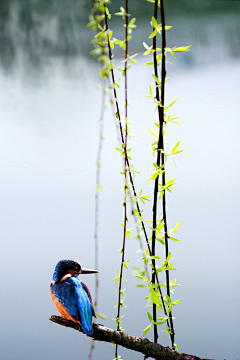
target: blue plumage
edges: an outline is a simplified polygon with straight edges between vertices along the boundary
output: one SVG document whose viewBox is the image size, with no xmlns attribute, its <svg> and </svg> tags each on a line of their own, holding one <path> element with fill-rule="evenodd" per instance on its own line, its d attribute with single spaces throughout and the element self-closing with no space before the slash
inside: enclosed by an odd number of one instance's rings
<svg viewBox="0 0 240 360">
<path fill-rule="evenodd" d="M 63 317 L 80 323 L 83 330 L 86 334 L 91 336 L 93 334 L 92 327 L 92 316 L 95 316 L 95 313 L 90 292 L 85 284 L 78 279 L 79 274 L 83 274 L 96 273 L 96 270 L 89 270 L 81 268 L 80 264 L 70 260 L 62 260 L 57 265 L 55 269 L 51 286 L 51 297 L 58 311 Z"/>
</svg>

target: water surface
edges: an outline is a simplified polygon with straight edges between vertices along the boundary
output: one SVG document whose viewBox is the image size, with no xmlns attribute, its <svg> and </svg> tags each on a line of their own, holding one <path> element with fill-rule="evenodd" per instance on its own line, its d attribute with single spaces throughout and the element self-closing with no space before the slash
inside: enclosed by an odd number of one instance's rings
<svg viewBox="0 0 240 360">
<path fill-rule="evenodd" d="M 83 55 L 62 56 L 48 56 L 36 66 L 31 62 L 19 62 L 8 71 L 3 65 L 0 74 L 0 97 L 1 119 L 0 143 L 1 189 L 1 270 L 2 274 L 1 319 L 1 356 L 2 360 L 65 359 L 71 357 L 87 358 L 91 341 L 75 331 L 58 326 L 47 319 L 57 312 L 50 299 L 49 286 L 54 268 L 60 258 L 78 259 L 85 267 L 94 268 L 94 211 L 95 161 L 97 153 L 101 94 L 96 86 L 98 66 Z M 170 149 L 179 139 L 186 150 L 176 158 L 177 169 L 172 161 L 168 162 L 168 177 L 177 176 L 176 192 L 168 196 L 167 208 L 169 228 L 182 220 L 178 235 L 182 242 L 170 244 L 177 272 L 171 276 L 181 284 L 173 297 L 182 301 L 174 310 L 176 338 L 180 351 L 214 359 L 236 359 L 239 355 L 238 344 L 239 294 L 239 237 L 237 229 L 239 216 L 239 106 L 240 88 L 239 83 L 240 63 L 238 54 L 221 57 L 207 51 L 210 47 L 198 44 L 172 67 L 168 64 L 167 103 L 179 96 L 173 109 L 182 115 L 181 126 L 168 125 L 166 138 Z M 116 316 L 115 304 L 117 293 L 114 278 L 120 263 L 119 249 L 122 241 L 122 197 L 121 161 L 115 148 L 118 144 L 110 106 L 105 113 L 105 134 L 101 178 L 101 182 L 105 189 L 100 193 L 99 260 L 100 279 L 99 298 L 99 310 L 108 316 L 107 321 L 98 321 L 114 328 L 112 318 Z M 151 195 L 152 189 L 146 180 L 151 172 L 152 162 L 151 144 L 153 140 L 146 127 L 153 127 L 156 116 L 151 100 L 143 98 L 140 94 L 146 94 L 151 81 L 151 69 L 144 65 L 145 59 L 139 55 L 139 65 L 129 71 L 129 96 L 132 133 L 140 135 L 131 141 L 134 167 L 142 173 L 136 177 L 137 190 L 142 188 L 145 194 Z M 132 258 L 126 275 L 127 299 L 123 322 L 127 333 L 139 336 L 148 324 L 143 290 L 136 288 L 136 281 L 132 276 L 132 266 L 137 264 L 139 244 L 133 238 L 127 242 L 126 258 Z M 98 343 L 93 358 L 114 358 L 114 350 L 110 344 Z M 140 354 L 121 349 L 119 353 L 126 359 L 140 359 Z M 160 327 L 159 343 L 169 346 L 169 341 Z M 84 280 L 94 293 L 94 276 L 85 276 Z M 146 218 L 151 217 L 151 204 L 147 204 L 145 210 Z M 220 52 L 225 53 L 224 42 L 218 37 Z M 159 245 L 158 252 L 163 257 L 163 249 Z M 204 60 L 197 60 L 202 50 Z M 215 41 L 210 35 L 210 44 Z M 193 39 L 187 38 L 185 45 Z M 118 95 L 122 106 L 122 95 Z M 147 336 L 152 339 L 151 331 Z"/>
</svg>

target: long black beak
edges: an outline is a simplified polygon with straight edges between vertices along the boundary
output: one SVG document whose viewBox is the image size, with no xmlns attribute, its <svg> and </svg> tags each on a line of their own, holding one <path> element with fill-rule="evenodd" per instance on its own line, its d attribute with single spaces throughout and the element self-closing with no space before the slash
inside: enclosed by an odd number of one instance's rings
<svg viewBox="0 0 240 360">
<path fill-rule="evenodd" d="M 79 274 L 90 274 L 99 273 L 99 271 L 90 269 L 84 269 L 82 268 L 79 272 Z"/>
</svg>

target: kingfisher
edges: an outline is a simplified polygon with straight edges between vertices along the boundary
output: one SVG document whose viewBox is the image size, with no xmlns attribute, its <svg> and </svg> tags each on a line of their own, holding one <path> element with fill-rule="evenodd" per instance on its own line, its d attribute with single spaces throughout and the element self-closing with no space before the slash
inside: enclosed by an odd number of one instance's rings
<svg viewBox="0 0 240 360">
<path fill-rule="evenodd" d="M 63 318 L 77 322 L 81 325 L 81 327 L 85 334 L 90 336 L 93 334 L 92 325 L 92 316 L 96 317 L 94 308 L 90 292 L 86 285 L 79 279 L 79 274 L 89 274 L 98 273 L 98 270 L 83 269 L 78 262 L 71 260 L 60 260 L 56 266 L 53 275 L 53 280 L 50 286 L 51 297 L 58 311 Z"/>
</svg>

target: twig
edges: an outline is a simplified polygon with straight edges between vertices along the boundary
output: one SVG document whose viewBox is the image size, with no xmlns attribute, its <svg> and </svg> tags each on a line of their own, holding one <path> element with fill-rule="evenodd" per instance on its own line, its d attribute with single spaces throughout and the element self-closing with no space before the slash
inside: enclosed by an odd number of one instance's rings
<svg viewBox="0 0 240 360">
<path fill-rule="evenodd" d="M 100 121 L 99 142 L 96 166 L 97 166 L 96 177 L 95 209 L 95 220 L 94 229 L 95 251 L 95 269 L 98 269 L 98 230 L 99 208 L 99 199 L 100 177 L 100 168 L 101 164 L 100 164 L 102 148 L 103 134 L 103 121 L 104 113 L 105 91 L 105 82 L 103 82 L 102 99 L 101 113 L 99 123 Z M 97 313 L 98 301 L 98 291 L 99 283 L 98 274 L 96 274 L 95 277 L 95 301 L 94 299 L 95 310 Z M 89 354 L 89 360 L 91 360 L 92 356 L 92 353 L 94 349 L 94 342 L 92 342 L 92 343 Z"/>
<path fill-rule="evenodd" d="M 99 133 L 99 140 L 97 156 L 96 163 L 97 168 L 96 175 L 95 201 L 95 215 L 94 230 L 95 252 L 95 269 L 98 269 L 98 231 L 99 209 L 99 201 L 100 179 L 101 156 L 102 151 L 103 133 L 104 108 L 105 98 L 105 82 L 103 79 L 102 84 L 102 99 L 100 117 L 99 122 L 100 126 Z M 94 300 L 95 310 L 97 313 L 98 301 L 98 293 L 99 281 L 98 274 L 96 274 L 95 279 L 95 298 Z M 94 14 L 94 18 L 96 18 L 97 12 L 95 6 L 95 2 L 96 1 L 92 0 L 92 9 Z M 92 342 L 89 354 L 89 360 L 93 359 L 92 358 L 92 354 L 94 349 L 94 342 Z M 101 45 L 102 56 L 106 53 L 103 45 Z M 101 61 L 101 65 L 104 66 L 104 65 Z M 97 31 L 98 34 L 98 28 Z"/>
<path fill-rule="evenodd" d="M 164 114 L 165 86 L 165 78 L 166 74 L 165 61 L 166 36 L 165 27 L 165 20 L 164 11 L 163 0 L 161 0 L 160 5 L 161 9 L 162 41 L 162 58 L 161 65 L 162 63 L 161 76 L 161 99 L 160 101 L 159 87 L 156 81 L 155 83 L 156 87 L 156 98 L 158 105 L 159 129 L 158 147 L 157 154 L 157 161 L 156 163 L 159 168 L 160 165 L 160 158 L 161 160 L 161 164 L 163 167 L 164 172 L 162 174 L 162 185 L 165 186 L 165 162 L 163 150 L 164 150 L 163 134 Z M 167 259 L 168 253 L 168 235 L 167 230 L 166 207 L 166 201 L 165 190 L 163 190 L 162 206 L 163 210 L 163 216 L 165 239 L 165 254 Z M 153 228 L 156 229 L 157 225 L 156 219 L 157 213 L 157 203 L 159 180 L 159 175 L 155 180 L 154 192 L 153 213 Z M 154 73 L 156 78 L 158 78 L 157 58 L 156 49 L 156 35 L 153 38 L 153 50 L 156 50 L 153 52 L 154 64 Z M 174 346 L 174 330 L 172 318 L 172 314 L 173 313 L 169 312 L 171 337 L 172 347 Z M 167 294 L 170 298 L 169 275 L 169 270 L 166 270 L 166 278 Z M 155 246 L 156 232 L 153 230 L 152 235 L 152 251 L 155 255 Z M 157 8 L 158 0 L 155 0 L 154 17 L 157 21 Z M 156 307 L 153 303 L 153 320 L 156 321 Z M 154 325 L 154 340 L 156 343 L 158 337 L 156 328 Z M 155 283 L 155 273 L 152 276 L 152 282 Z"/>
<path fill-rule="evenodd" d="M 156 233 L 157 221 L 157 205 L 158 189 L 158 185 L 159 177 L 157 176 L 155 180 L 154 189 L 153 211 L 153 222 L 152 241 L 152 255 L 155 256 Z M 156 43 L 156 34 L 153 38 L 153 47 L 154 53 L 153 51 L 154 65 L 154 73 L 157 78 L 158 76 L 157 64 Z M 158 335 L 157 329 L 157 325 L 155 323 L 154 326 L 154 342 L 157 343 Z M 154 11 L 154 17 L 157 21 L 157 18 L 158 0 L 155 0 Z M 156 322 L 156 304 L 153 303 L 153 321 Z M 156 98 L 159 103 L 159 90 L 157 82 L 156 84 Z M 160 165 L 160 151 L 157 151 L 157 162 L 158 168 Z M 156 278 L 156 274 L 152 272 L 152 283 L 155 284 Z M 161 119 L 160 108 L 158 107 L 159 123 L 161 128 Z M 161 131 L 159 131 L 158 146 L 159 144 L 158 149 L 160 146 L 161 136 L 160 138 Z M 155 259 L 153 259 L 153 262 L 155 266 Z M 153 32 L 154 30 L 154 25 L 153 27 Z"/>
<path fill-rule="evenodd" d="M 124 231 L 123 236 L 122 257 L 119 284 L 118 302 L 117 321 L 118 319 L 117 326 L 117 330 L 120 331 L 120 318 L 121 296 L 121 292 L 122 278 L 124 261 L 125 251 L 126 232 L 127 214 L 127 193 L 128 189 L 127 182 L 127 159 L 128 161 L 127 152 L 127 147 L 128 129 L 127 125 L 128 109 L 127 86 L 127 67 L 128 45 L 128 37 L 127 39 L 128 33 L 128 0 L 125 0 L 125 39 L 126 43 L 125 50 L 125 66 L 124 70 L 125 78 L 125 138 L 124 151 L 125 155 L 124 168 Z M 118 346 L 116 343 L 115 354 L 115 358 L 117 358 L 118 350 Z"/>
<path fill-rule="evenodd" d="M 166 39 L 165 18 L 164 5 L 163 0 L 160 0 L 161 14 L 162 38 L 162 53 L 161 84 L 162 84 L 161 91 L 161 105 L 160 109 L 161 115 L 160 117 L 162 126 L 160 126 L 161 140 L 160 149 L 162 149 L 161 154 L 161 162 L 164 167 L 164 171 L 165 169 L 165 160 L 163 151 L 164 151 L 163 131 L 164 115 L 165 86 L 166 68 L 165 52 L 166 44 Z M 166 207 L 166 192 L 164 189 L 163 194 L 162 202 L 163 214 L 164 227 L 165 239 L 165 255 L 167 260 L 168 254 L 168 234 L 167 230 Z M 174 343 L 174 336 L 175 334 L 173 324 L 172 315 L 171 310 L 169 313 L 171 329 L 172 348 Z M 166 278 L 167 294 L 170 298 L 169 270 L 166 270 Z M 162 185 L 165 186 L 165 172 L 162 173 Z"/>
<path fill-rule="evenodd" d="M 117 98 L 116 88 L 113 86 L 114 98 L 115 98 L 117 114 L 119 125 L 121 140 L 124 145 L 123 129 L 122 129 L 120 113 Z M 156 278 L 159 291 L 165 315 L 168 316 L 163 298 L 163 297 L 160 285 L 156 268 L 155 264 L 152 260 L 153 271 L 156 275 Z M 104 3 L 105 13 L 105 24 L 107 35 L 108 48 L 109 56 L 109 60 L 112 61 L 112 54 L 109 40 L 108 31 L 108 24 L 106 8 L 105 4 Z M 132 189 L 135 198 L 136 200 L 137 196 L 133 180 L 133 178 L 130 166 L 128 156 L 127 159 L 128 171 Z M 143 221 L 141 219 L 141 223 L 145 238 L 148 250 L 150 256 L 152 256 L 152 252 L 150 247 L 148 238 L 145 226 Z M 113 67 L 111 67 L 111 72 L 112 82 L 115 86 L 115 79 L 113 69 Z M 136 207 L 139 215 L 141 218 L 141 211 L 137 199 L 136 201 Z M 169 322 L 167 318 L 167 326 L 170 328 Z"/>
<path fill-rule="evenodd" d="M 99 121 L 100 125 L 99 138 L 99 143 L 97 156 L 96 167 L 97 165 L 96 178 L 96 183 L 95 204 L 95 224 L 94 228 L 95 250 L 95 269 L 98 269 L 98 227 L 99 205 L 99 196 L 100 180 L 101 154 L 102 150 L 103 132 L 103 122 L 104 114 L 105 92 L 105 82 L 102 82 L 103 87 L 102 92 L 102 98 L 101 113 Z M 98 289 L 99 283 L 98 278 L 98 274 L 96 274 L 95 291 L 95 302 L 94 300 L 96 312 L 97 311 Z"/>
<path fill-rule="evenodd" d="M 141 236 L 141 232 L 140 234 L 138 220 L 135 215 L 134 217 L 136 225 L 137 239 L 138 239 L 140 244 L 140 248 L 142 252 L 143 254 L 144 252 Z M 144 263 L 145 270 L 146 276 L 149 279 L 148 269 L 146 263 Z M 135 202 L 134 204 L 132 200 L 131 203 L 131 207 L 132 205 L 131 211 L 132 209 L 132 215 L 134 215 L 134 208 Z"/>
<path fill-rule="evenodd" d="M 177 352 L 167 347 L 161 346 L 163 345 L 153 343 L 146 338 L 141 338 L 137 337 L 118 331 L 111 329 L 99 324 L 93 323 L 93 332 L 92 339 L 96 341 L 100 341 L 105 342 L 114 343 L 126 348 L 139 352 L 143 354 L 147 357 L 151 357 L 160 360 L 212 360 L 210 359 L 203 359 L 196 356 L 186 354 Z M 60 325 L 71 328 L 83 333 L 81 328 L 78 323 L 68 320 L 64 319 L 59 316 L 52 316 L 49 320 Z"/>
<path fill-rule="evenodd" d="M 115 85 L 115 78 L 113 70 L 113 68 L 111 68 L 111 74 L 113 86 L 114 100 L 115 98 L 116 108 L 116 113 L 118 120 L 122 144 L 124 144 L 123 130 L 122 128 L 120 112 L 117 97 L 116 89 L 114 85 Z M 133 180 L 133 178 L 132 174 L 128 157 L 127 158 L 127 164 L 129 176 L 134 196 L 136 198 L 137 196 Z M 147 234 L 145 226 L 143 221 L 141 221 L 141 223 L 144 233 L 147 244 L 148 245 L 149 253 L 151 253 L 150 247 L 149 246 Z M 108 36 L 107 34 L 108 44 L 109 60 L 112 61 L 112 54 Z M 106 30 L 108 33 L 108 23 L 106 11 L 105 12 L 105 20 Z M 136 199 L 136 205 L 139 216 L 141 216 L 141 211 L 138 203 Z"/>
<path fill-rule="evenodd" d="M 136 228 L 137 234 L 139 241 L 140 245 L 140 249 L 142 250 L 143 253 L 143 246 L 141 236 L 139 229 L 137 225 L 138 218 L 135 216 L 134 217 L 136 224 Z M 119 148 L 121 145 L 121 141 L 119 135 L 117 124 L 117 122 L 115 122 L 116 126 L 116 131 L 117 129 L 116 135 L 117 133 L 117 139 L 119 144 Z M 132 208 L 131 209 L 132 215 L 134 215 L 134 212 L 135 200 L 131 199 L 131 204 Z M 113 116 L 114 119 L 116 119 L 114 111 L 113 104 L 110 98 L 110 102 L 112 106 Z M 146 275 L 149 279 L 148 271 L 146 263 L 145 266 Z M 110 87 L 109 85 L 109 89 L 111 89 Z M 125 159 L 124 160 L 125 162 Z"/>
</svg>

